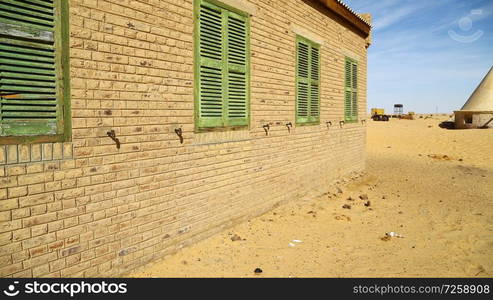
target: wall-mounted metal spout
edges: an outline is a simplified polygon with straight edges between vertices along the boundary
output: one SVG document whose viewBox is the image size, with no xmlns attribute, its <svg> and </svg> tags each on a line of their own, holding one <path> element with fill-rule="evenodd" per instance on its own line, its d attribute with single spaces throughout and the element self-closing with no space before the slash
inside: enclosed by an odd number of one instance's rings
<svg viewBox="0 0 493 300">
<path fill-rule="evenodd" d="M 264 125 L 263 126 L 264 131 L 265 129 L 266 134 L 267 136 L 270 129 L 270 125 L 268 124 Z"/>
<path fill-rule="evenodd" d="M 292 126 L 292 122 L 289 122 L 285 124 L 288 129 L 289 134 L 290 132 L 290 131 L 293 125 Z"/>
<path fill-rule="evenodd" d="M 117 148 L 118 149 L 120 149 L 120 145 L 121 145 L 119 140 L 120 139 L 116 138 L 116 134 L 114 130 L 111 130 L 107 132 L 107 135 L 114 141 L 115 141 Z"/>
<path fill-rule="evenodd" d="M 178 136 L 180 140 L 180 142 L 182 145 L 184 141 L 183 137 L 183 133 L 182 128 L 177 128 L 176 127 L 175 132 Z"/>
</svg>

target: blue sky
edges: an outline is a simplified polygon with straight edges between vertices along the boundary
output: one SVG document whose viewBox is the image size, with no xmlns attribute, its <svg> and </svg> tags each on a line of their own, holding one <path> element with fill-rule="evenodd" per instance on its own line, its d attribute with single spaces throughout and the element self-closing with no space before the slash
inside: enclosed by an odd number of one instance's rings
<svg viewBox="0 0 493 300">
<path fill-rule="evenodd" d="M 418 113 L 431 113 L 440 112 L 447 113 L 460 109 L 470 95 L 493 64 L 493 0 L 345 0 L 346 3 L 358 13 L 369 12 L 373 17 L 373 43 L 369 49 L 368 82 L 368 109 L 375 107 L 385 108 L 387 112 L 393 111 L 393 103 L 403 103 L 405 111 L 414 111 Z"/>
</svg>

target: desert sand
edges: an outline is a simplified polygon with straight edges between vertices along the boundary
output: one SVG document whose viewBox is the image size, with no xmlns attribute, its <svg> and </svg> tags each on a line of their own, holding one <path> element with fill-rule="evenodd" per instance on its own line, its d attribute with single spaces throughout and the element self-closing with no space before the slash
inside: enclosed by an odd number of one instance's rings
<svg viewBox="0 0 493 300">
<path fill-rule="evenodd" d="M 346 177 L 335 186 L 327 187 L 327 194 L 306 201 L 293 201 L 251 220 L 136 270 L 128 277 L 489 277 L 493 276 L 493 129 L 457 130 L 442 129 L 437 125 L 449 117 L 443 115 L 425 119 L 407 120 L 393 119 L 389 122 L 368 122 L 368 157 L 367 170 L 364 174 Z M 387 237 L 386 232 L 394 232 L 404 237 Z M 255 268 L 260 268 L 262 273 L 254 274 Z"/>
</svg>

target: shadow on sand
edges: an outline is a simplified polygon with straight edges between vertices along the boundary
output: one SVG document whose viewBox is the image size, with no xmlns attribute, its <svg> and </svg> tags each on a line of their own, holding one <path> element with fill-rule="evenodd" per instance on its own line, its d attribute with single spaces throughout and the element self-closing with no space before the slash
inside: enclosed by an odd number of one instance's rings
<svg viewBox="0 0 493 300">
<path fill-rule="evenodd" d="M 455 125 L 454 122 L 450 121 L 444 121 L 439 124 L 440 129 L 441 128 L 448 129 L 455 129 Z"/>
</svg>

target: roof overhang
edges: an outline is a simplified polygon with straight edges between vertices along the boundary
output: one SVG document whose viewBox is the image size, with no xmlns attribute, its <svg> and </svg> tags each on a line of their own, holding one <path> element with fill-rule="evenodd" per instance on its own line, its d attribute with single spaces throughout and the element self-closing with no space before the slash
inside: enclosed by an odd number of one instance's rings
<svg viewBox="0 0 493 300">
<path fill-rule="evenodd" d="M 493 114 L 493 110 L 460 110 L 458 111 L 454 111 L 454 113 L 462 113 L 479 114 Z"/>
<path fill-rule="evenodd" d="M 339 0 L 316 0 L 332 11 L 341 17 L 352 25 L 366 37 L 370 36 L 371 25 L 348 6 Z"/>
</svg>

